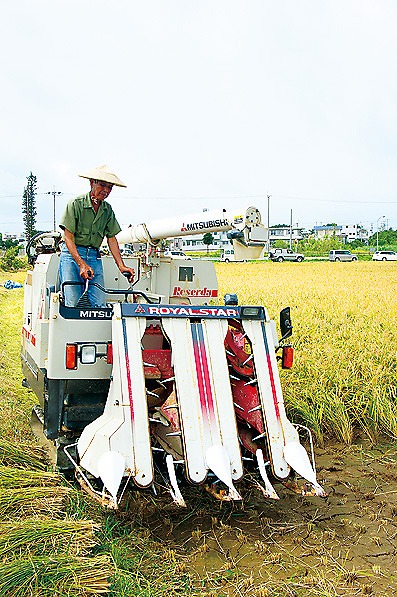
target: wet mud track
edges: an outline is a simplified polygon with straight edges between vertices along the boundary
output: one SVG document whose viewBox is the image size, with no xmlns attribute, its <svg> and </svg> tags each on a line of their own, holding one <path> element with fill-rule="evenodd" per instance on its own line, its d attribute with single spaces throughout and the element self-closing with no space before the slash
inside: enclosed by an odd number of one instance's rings
<svg viewBox="0 0 397 597">
<path fill-rule="evenodd" d="M 397 594 L 397 447 L 393 445 L 373 446 L 362 444 L 353 446 L 335 445 L 324 450 L 316 449 L 316 461 L 319 481 L 328 491 L 328 498 L 305 497 L 295 494 L 278 484 L 276 488 L 281 500 L 265 500 L 257 489 L 245 487 L 243 503 L 220 503 L 201 488 L 184 488 L 183 492 L 188 505 L 188 509 L 177 509 L 165 495 L 155 500 L 141 496 L 130 503 L 123 515 L 144 526 L 150 536 L 169 550 L 174 550 L 180 572 L 189 574 L 194 586 L 192 595 L 265 597 L 270 596 L 334 596 L 373 595 L 379 597 L 391 597 Z"/>
</svg>

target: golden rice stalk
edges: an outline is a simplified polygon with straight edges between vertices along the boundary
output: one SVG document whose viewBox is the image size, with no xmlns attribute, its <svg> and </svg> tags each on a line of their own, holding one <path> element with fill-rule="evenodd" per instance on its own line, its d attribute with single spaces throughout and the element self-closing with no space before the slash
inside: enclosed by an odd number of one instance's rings
<svg viewBox="0 0 397 597">
<path fill-rule="evenodd" d="M 84 555 L 98 543 L 94 533 L 99 530 L 99 526 L 90 521 L 80 520 L 58 520 L 34 518 L 24 520 L 0 522 L 0 559 L 26 555 L 37 555 L 49 553 L 67 554 L 71 556 Z"/>
<path fill-rule="evenodd" d="M 72 558 L 58 555 L 56 556 L 27 558 L 0 563 L 0 594 L 9 597 L 52 597 L 56 596 L 85 597 L 108 594 L 109 589 L 109 578 L 114 572 L 110 559 L 106 556 L 98 556 L 91 558 Z"/>
<path fill-rule="evenodd" d="M 312 428 L 318 441 L 322 433 L 349 444 L 357 434 L 366 433 L 374 442 L 380 434 L 397 438 L 397 399 L 396 378 L 397 356 L 397 326 L 391 325 L 395 318 L 397 303 L 396 282 L 388 268 L 378 268 L 379 263 L 362 261 L 354 268 L 335 268 L 328 262 L 307 263 L 296 269 L 292 263 L 276 269 L 272 263 L 216 264 L 219 283 L 219 296 L 231 291 L 238 293 L 240 304 L 264 304 L 272 317 L 277 318 L 279 309 L 289 304 L 292 312 L 293 333 L 292 340 L 296 349 L 294 368 L 290 371 L 281 371 L 281 382 L 288 414 Z M 312 409 L 316 413 L 313 420 Z"/>
<path fill-rule="evenodd" d="M 299 395 L 299 391 L 295 392 L 291 391 L 291 395 L 286 398 L 286 406 L 293 422 L 303 424 L 308 427 L 316 439 L 318 444 L 323 445 L 324 440 L 322 426 L 323 405 L 317 404 L 312 405 L 305 395 Z"/>
<path fill-rule="evenodd" d="M 6 465 L 15 467 L 35 469 L 36 470 L 45 470 L 47 466 L 47 458 L 45 449 L 40 446 L 30 444 L 26 442 L 20 442 L 16 443 L 0 436 L 0 465 Z"/>
<path fill-rule="evenodd" d="M 4 489 L 0 492 L 0 520 L 14 518 L 22 518 L 34 516 L 45 516 L 58 517 L 63 514 L 68 497 L 73 489 L 62 486 L 58 487 L 35 487 Z"/>
<path fill-rule="evenodd" d="M 62 477 L 58 474 L 50 472 L 25 469 L 3 466 L 0 465 L 0 488 L 17 488 L 37 486 L 52 486 L 61 485 L 63 481 Z"/>
<path fill-rule="evenodd" d="M 323 425 L 339 440 L 349 445 L 353 442 L 353 427 L 351 419 L 349 416 L 349 411 L 342 397 L 336 393 L 332 394 L 329 394 L 327 399 L 324 403 L 323 418 Z"/>
<path fill-rule="evenodd" d="M 373 394 L 367 404 L 367 412 L 372 422 L 375 429 L 380 431 L 385 434 L 391 436 L 394 440 L 397 436 L 397 408 L 395 398 L 395 392 L 393 387 L 384 389 L 385 388 L 374 387 Z"/>
</svg>

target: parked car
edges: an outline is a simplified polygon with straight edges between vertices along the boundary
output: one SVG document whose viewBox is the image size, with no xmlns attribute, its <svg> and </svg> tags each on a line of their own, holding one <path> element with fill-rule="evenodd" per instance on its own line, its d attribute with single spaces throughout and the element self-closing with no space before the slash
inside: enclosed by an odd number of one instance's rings
<svg viewBox="0 0 397 597">
<path fill-rule="evenodd" d="M 288 261 L 300 262 L 304 260 L 304 254 L 294 252 L 292 249 L 283 249 L 277 248 L 269 250 L 269 259 L 279 262 Z"/>
<path fill-rule="evenodd" d="M 383 261 L 392 261 L 397 260 L 397 253 L 393 251 L 376 251 L 373 255 L 372 259 L 374 260 Z"/>
<path fill-rule="evenodd" d="M 353 254 L 348 250 L 331 250 L 329 254 L 329 261 L 357 261 L 358 259 L 357 255 Z"/>
<path fill-rule="evenodd" d="M 231 249 L 227 248 L 229 249 L 222 249 L 221 252 L 221 261 L 227 262 L 234 261 L 235 259 L 234 255 L 234 251 L 231 247 Z"/>
<path fill-rule="evenodd" d="M 192 258 L 188 256 L 182 251 L 178 250 L 167 250 L 164 252 L 164 256 L 166 256 L 170 257 L 174 259 L 184 259 L 188 260 Z"/>
</svg>

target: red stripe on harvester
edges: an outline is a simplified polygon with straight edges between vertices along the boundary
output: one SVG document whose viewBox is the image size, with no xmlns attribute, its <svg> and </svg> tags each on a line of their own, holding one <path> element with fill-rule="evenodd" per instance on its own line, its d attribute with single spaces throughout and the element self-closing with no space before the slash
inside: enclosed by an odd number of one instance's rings
<svg viewBox="0 0 397 597">
<path fill-rule="evenodd" d="M 210 423 L 214 423 L 215 419 L 214 404 L 209 372 L 208 361 L 203 332 L 202 323 L 191 323 L 191 329 L 196 369 L 199 390 L 200 398 L 200 403 L 203 414 L 207 413 L 207 419 Z"/>
<path fill-rule="evenodd" d="M 266 353 L 266 357 L 267 361 L 272 392 L 272 396 L 276 415 L 277 418 L 280 422 L 280 414 L 278 402 L 277 392 L 275 384 L 272 363 L 271 361 L 269 347 L 266 334 L 264 323 L 262 321 L 262 329 L 265 347 Z"/>
<path fill-rule="evenodd" d="M 123 338 L 125 357 L 126 369 L 128 389 L 130 408 L 131 421 L 134 422 L 134 410 L 133 403 L 132 386 L 130 368 L 129 356 L 128 351 L 128 346 L 126 328 L 126 323 L 124 319 L 122 319 Z"/>
</svg>

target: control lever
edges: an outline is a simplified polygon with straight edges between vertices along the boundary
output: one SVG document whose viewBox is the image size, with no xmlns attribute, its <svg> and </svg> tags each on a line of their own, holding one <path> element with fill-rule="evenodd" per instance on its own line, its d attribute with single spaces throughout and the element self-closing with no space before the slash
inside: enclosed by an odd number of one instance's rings
<svg viewBox="0 0 397 597">
<path fill-rule="evenodd" d="M 147 303 L 152 303 L 157 301 L 150 300 L 148 296 L 143 292 L 138 290 L 134 292 L 133 297 L 135 294 L 143 297 Z M 129 291 L 125 295 L 125 300 L 127 303 L 127 295 L 130 294 L 133 287 L 139 280 L 139 278 L 132 283 L 130 283 L 130 287 Z M 128 280 L 128 278 L 130 274 L 127 272 L 123 272 L 123 274 Z"/>
</svg>

